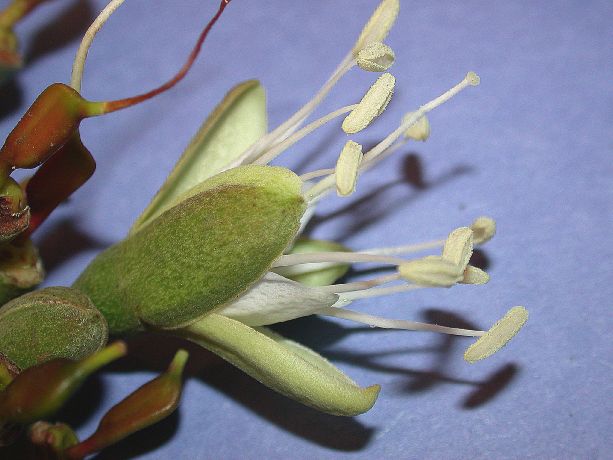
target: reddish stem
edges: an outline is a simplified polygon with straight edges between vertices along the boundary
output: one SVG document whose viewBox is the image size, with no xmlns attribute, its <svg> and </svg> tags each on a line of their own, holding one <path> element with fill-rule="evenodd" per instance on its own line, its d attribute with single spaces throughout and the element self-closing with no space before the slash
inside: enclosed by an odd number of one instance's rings
<svg viewBox="0 0 613 460">
<path fill-rule="evenodd" d="M 171 79 L 159 87 L 143 94 L 127 98 L 102 103 L 102 113 L 110 113 L 134 105 L 151 98 L 171 88 L 184 78 L 198 55 L 205 40 L 208 34 L 223 12 L 231 0 L 221 0 L 218 10 L 201 33 L 196 44 L 192 50 L 186 62 L 177 74 Z"/>
</svg>

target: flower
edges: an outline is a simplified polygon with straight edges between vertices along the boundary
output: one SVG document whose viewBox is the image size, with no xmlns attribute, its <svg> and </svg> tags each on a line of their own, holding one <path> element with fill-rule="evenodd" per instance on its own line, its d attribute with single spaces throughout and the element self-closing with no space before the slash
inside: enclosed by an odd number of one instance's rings
<svg viewBox="0 0 613 460">
<path fill-rule="evenodd" d="M 430 331 L 480 338 L 465 353 L 469 363 L 490 355 L 506 344 L 528 318 L 524 307 L 515 307 L 488 332 L 454 328 L 367 315 L 345 308 L 357 299 L 431 287 L 451 287 L 458 283 L 482 284 L 488 281 L 488 274 L 469 264 L 474 242 L 483 243 L 493 236 L 495 224 L 490 218 L 479 218 L 470 226 L 453 230 L 446 239 L 393 248 L 377 248 L 353 252 L 335 243 L 300 239 L 301 233 L 318 203 L 336 189 L 342 196 L 351 195 L 359 176 L 411 139 L 425 140 L 430 133 L 425 115 L 466 88 L 479 84 L 479 77 L 471 71 L 454 87 L 408 114 L 394 131 L 367 152 L 351 140 L 334 168 L 314 171 L 298 176 L 286 168 L 268 166 L 280 154 L 324 124 L 348 113 L 342 128 L 350 134 L 364 128 L 384 110 L 391 96 L 395 78 L 384 73 L 359 103 L 340 108 L 304 126 L 305 121 L 343 75 L 355 67 L 364 56 L 363 49 L 382 49 L 386 65 L 366 66 L 370 70 L 386 70 L 393 53 L 381 44 L 397 16 L 399 0 L 383 0 L 353 47 L 315 97 L 277 128 L 267 133 L 263 91 L 258 82 L 248 81 L 232 89 L 203 125 L 156 196 L 131 229 L 128 237 L 98 256 L 73 285 L 86 294 L 107 319 L 111 333 L 121 334 L 154 328 L 186 338 L 208 348 L 274 390 L 326 413 L 352 416 L 369 410 L 377 399 L 378 385 L 362 388 L 317 353 L 284 338 L 263 326 L 314 314 L 336 317 L 378 327 Z M 351 263 L 373 263 L 390 267 L 393 273 L 364 281 L 335 284 Z M 441 254 L 410 261 L 399 255 L 441 247 Z"/>
</svg>

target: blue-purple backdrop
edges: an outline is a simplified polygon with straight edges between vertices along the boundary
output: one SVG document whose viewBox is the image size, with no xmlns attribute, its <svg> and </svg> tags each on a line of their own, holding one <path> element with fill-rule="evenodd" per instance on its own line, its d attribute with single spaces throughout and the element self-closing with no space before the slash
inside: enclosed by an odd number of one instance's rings
<svg viewBox="0 0 613 460">
<path fill-rule="evenodd" d="M 382 383 L 381 397 L 371 412 L 351 420 L 322 415 L 275 394 L 209 353 L 190 347 L 193 352 L 181 408 L 172 418 L 127 440 L 98 458 L 186 459 L 377 458 L 435 459 L 610 458 L 613 445 L 611 277 L 613 106 L 613 4 L 609 1 L 403 1 L 399 20 L 388 41 L 396 53 L 397 92 L 385 115 L 356 139 L 370 144 L 394 127 L 401 115 L 450 87 L 470 69 L 480 74 L 482 83 L 431 114 L 432 136 L 426 144 L 412 144 L 360 180 L 353 202 L 331 199 L 320 208 L 322 222 L 314 233 L 359 248 L 416 242 L 439 237 L 483 214 L 497 218 L 498 236 L 480 252 L 493 279 L 488 285 L 411 293 L 360 303 L 361 310 L 390 317 L 447 322 L 465 321 L 485 329 L 512 305 L 525 305 L 532 313 L 528 325 L 504 351 L 486 361 L 470 366 L 461 359 L 467 342 L 425 333 L 381 332 L 337 321 L 309 318 L 285 325 L 278 330 L 323 353 L 361 384 Z M 158 187 L 205 116 L 232 85 L 244 79 L 259 77 L 267 90 L 271 126 L 275 126 L 310 97 L 351 46 L 377 0 L 234 1 L 206 43 L 203 54 L 185 81 L 168 93 L 138 107 L 83 123 L 82 137 L 99 162 L 95 176 L 35 235 L 50 272 L 45 285 L 69 285 L 96 253 L 122 237 Z M 94 41 L 85 72 L 83 95 L 90 99 L 113 99 L 143 91 L 163 82 L 181 65 L 199 31 L 217 6 L 217 0 L 128 0 Z M 0 130 L 5 136 L 38 93 L 52 81 L 69 81 L 71 62 L 82 33 L 106 1 L 57 0 L 44 6 L 17 27 L 30 64 L 13 82 L 0 90 Z M 133 358 L 94 377 L 64 415 L 84 436 L 92 432 L 100 414 L 167 364 L 179 342 L 157 339 L 152 342 L 133 340 Z M 335 123 L 288 152 L 281 160 L 302 172 L 332 165 L 346 137 Z M 357 101 L 375 76 L 358 70 L 346 77 L 318 113 Z"/>
</svg>

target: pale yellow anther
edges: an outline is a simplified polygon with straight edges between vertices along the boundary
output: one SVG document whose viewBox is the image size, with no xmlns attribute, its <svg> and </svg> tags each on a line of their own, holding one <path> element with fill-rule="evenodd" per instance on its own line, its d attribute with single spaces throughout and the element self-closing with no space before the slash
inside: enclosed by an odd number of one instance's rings
<svg viewBox="0 0 613 460">
<path fill-rule="evenodd" d="M 360 50 L 357 56 L 357 65 L 364 70 L 374 72 L 384 72 L 394 63 L 395 55 L 392 49 L 388 46 L 380 42 L 373 42 L 366 46 L 364 49 Z"/>
<path fill-rule="evenodd" d="M 385 73 L 379 77 L 375 83 L 369 89 L 355 109 L 350 112 L 348 116 L 344 119 L 342 126 L 343 131 L 349 134 L 357 133 L 368 126 L 372 121 L 384 111 L 392 96 L 395 83 L 395 77 L 389 73 Z"/>
<path fill-rule="evenodd" d="M 475 244 L 483 244 L 490 240 L 495 234 L 496 230 L 496 225 L 495 220 L 489 217 L 483 216 L 474 220 L 470 227 L 473 231 L 473 239 Z"/>
<path fill-rule="evenodd" d="M 354 46 L 353 51 L 354 57 L 367 45 L 373 42 L 383 42 L 393 25 L 397 17 L 400 7 L 399 0 L 383 0 L 376 9 L 363 29 L 359 37 Z"/>
<path fill-rule="evenodd" d="M 429 256 L 424 258 L 411 261 L 399 265 L 398 270 L 402 278 L 417 284 L 425 286 L 444 287 L 450 287 L 463 280 L 463 269 L 457 265 L 439 256 Z"/>
<path fill-rule="evenodd" d="M 340 154 L 335 168 L 336 188 L 339 196 L 347 196 L 353 193 L 355 189 L 360 165 L 362 158 L 362 146 L 354 141 L 348 141 L 345 145 Z"/>
<path fill-rule="evenodd" d="M 473 233 L 471 229 L 467 227 L 460 227 L 450 233 L 445 243 L 442 254 L 443 259 L 459 266 L 462 271 L 466 268 L 472 254 L 473 248 Z"/>
<path fill-rule="evenodd" d="M 463 280 L 460 282 L 463 284 L 470 284 L 477 285 L 486 284 L 490 279 L 488 274 L 484 271 L 474 266 L 468 265 L 464 271 Z"/>
<path fill-rule="evenodd" d="M 420 118 L 413 124 L 404 132 L 404 137 L 412 139 L 418 141 L 425 141 L 429 138 L 430 134 L 430 126 L 429 121 L 425 115 Z M 403 118 L 403 123 L 410 117 L 414 115 L 415 112 L 408 112 Z"/>
<path fill-rule="evenodd" d="M 517 306 L 510 309 L 503 318 L 496 322 L 490 330 L 482 336 L 465 351 L 464 359 L 470 363 L 472 363 L 490 356 L 499 350 L 509 342 L 518 332 L 528 319 L 528 312 L 523 306 Z"/>
</svg>

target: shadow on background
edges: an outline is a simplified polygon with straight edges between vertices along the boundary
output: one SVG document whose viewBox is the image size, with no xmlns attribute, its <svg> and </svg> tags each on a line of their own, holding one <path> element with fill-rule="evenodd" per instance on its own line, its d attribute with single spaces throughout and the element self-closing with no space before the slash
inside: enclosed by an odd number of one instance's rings
<svg viewBox="0 0 613 460">
<path fill-rule="evenodd" d="M 37 31 L 30 41 L 30 46 L 24 54 L 26 65 L 29 65 L 41 57 L 62 48 L 67 45 L 73 43 L 78 43 L 91 23 L 95 18 L 95 13 L 87 0 L 76 0 L 63 9 L 56 17 L 49 18 L 45 26 Z M 39 13 L 34 10 L 33 15 Z"/>
</svg>

